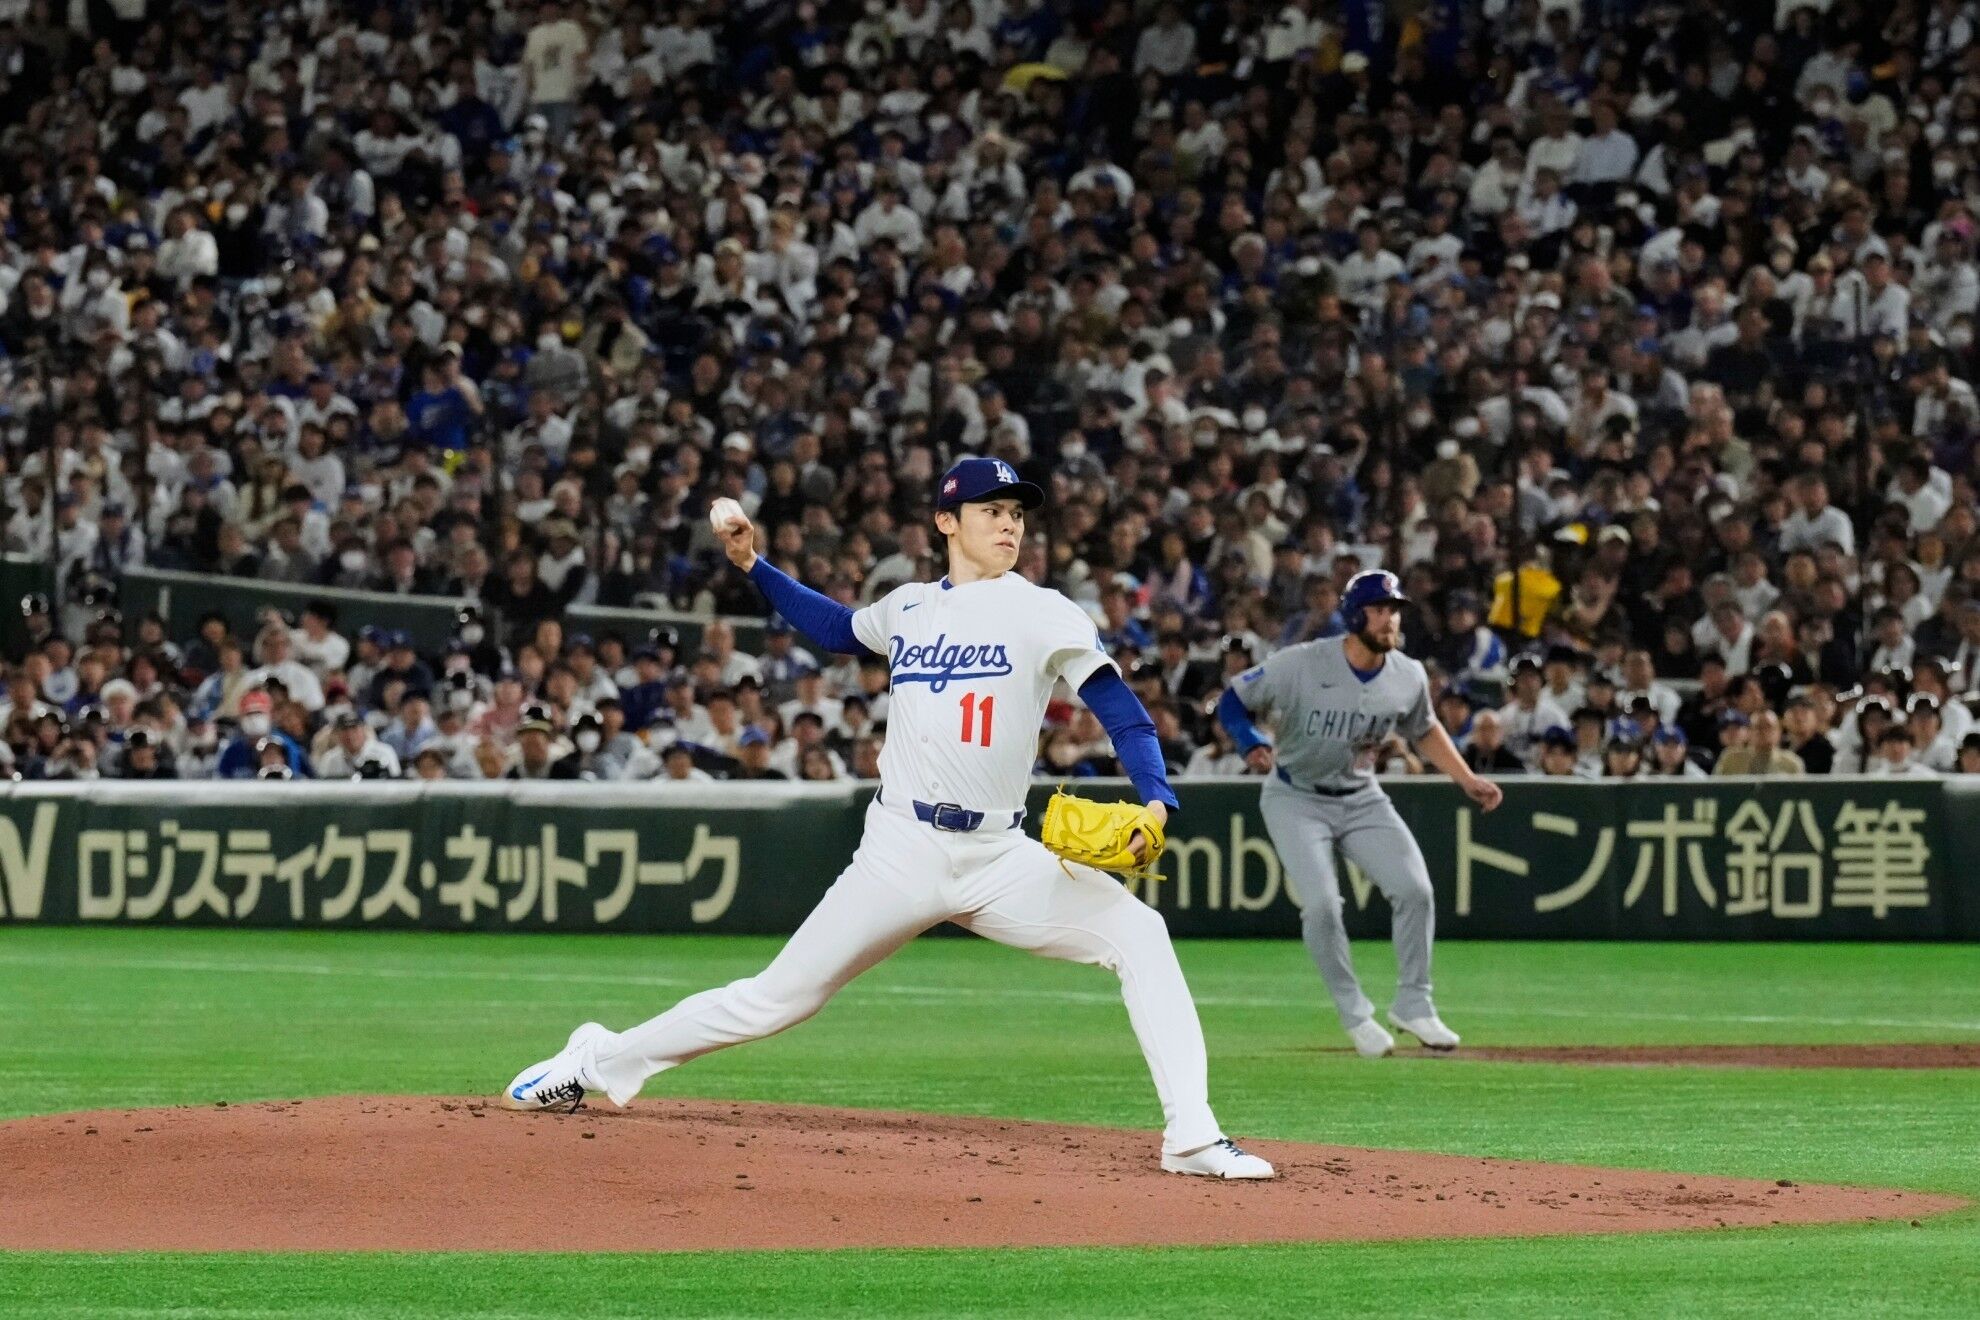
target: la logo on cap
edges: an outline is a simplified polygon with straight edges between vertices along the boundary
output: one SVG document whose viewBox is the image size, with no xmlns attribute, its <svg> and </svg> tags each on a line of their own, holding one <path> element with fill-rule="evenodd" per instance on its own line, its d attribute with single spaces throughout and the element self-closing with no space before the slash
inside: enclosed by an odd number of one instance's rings
<svg viewBox="0 0 1980 1320">
<path fill-rule="evenodd" d="M 1008 484 L 1016 484 L 1017 478 L 1015 471 L 1000 459 L 996 464 L 996 469 L 1000 482 Z"/>
</svg>

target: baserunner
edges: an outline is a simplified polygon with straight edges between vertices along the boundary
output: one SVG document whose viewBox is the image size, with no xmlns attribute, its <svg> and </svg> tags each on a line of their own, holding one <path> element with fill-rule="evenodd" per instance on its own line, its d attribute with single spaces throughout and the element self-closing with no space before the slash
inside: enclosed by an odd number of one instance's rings
<svg viewBox="0 0 1980 1320">
<path fill-rule="evenodd" d="M 1218 716 L 1253 769 L 1268 775 L 1261 791 L 1261 813 L 1303 911 L 1303 938 L 1359 1054 L 1386 1057 L 1396 1044 L 1356 979 L 1343 920 L 1343 898 L 1333 856 L 1336 848 L 1378 886 L 1391 906 L 1399 985 L 1388 1016 L 1390 1024 L 1434 1050 L 1453 1050 L 1461 1039 L 1440 1020 L 1432 1001 L 1431 967 L 1435 914 L 1431 880 L 1420 848 L 1372 771 L 1378 748 L 1393 735 L 1405 738 L 1486 812 L 1503 800 L 1499 786 L 1474 774 L 1435 716 L 1423 664 L 1401 653 L 1400 607 L 1408 603 L 1394 574 L 1373 570 L 1353 577 L 1340 599 L 1346 634 L 1285 648 L 1236 678 L 1219 702 Z M 1254 720 L 1267 717 L 1275 731 L 1269 740 Z"/>
</svg>

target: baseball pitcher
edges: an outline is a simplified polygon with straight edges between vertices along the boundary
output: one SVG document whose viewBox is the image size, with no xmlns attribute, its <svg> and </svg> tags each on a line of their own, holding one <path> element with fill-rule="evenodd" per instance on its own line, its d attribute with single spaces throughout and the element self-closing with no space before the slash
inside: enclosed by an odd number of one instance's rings
<svg viewBox="0 0 1980 1320">
<path fill-rule="evenodd" d="M 1406 738 L 1486 812 L 1503 799 L 1499 786 L 1474 774 L 1433 714 L 1427 676 L 1421 663 L 1400 653 L 1400 606 L 1408 603 L 1394 574 L 1373 570 L 1353 577 L 1340 600 L 1346 635 L 1287 647 L 1238 677 L 1220 700 L 1217 715 L 1253 768 L 1268 775 L 1261 791 L 1261 812 L 1303 911 L 1303 936 L 1351 1039 L 1362 1056 L 1383 1057 L 1394 1051 L 1394 1038 L 1379 1022 L 1355 975 L 1342 917 L 1342 895 L 1333 860 L 1336 847 L 1379 887 L 1391 906 L 1399 985 L 1388 1021 L 1432 1049 L 1451 1050 L 1460 1038 L 1439 1020 L 1431 996 L 1431 958 L 1434 929 L 1433 892 L 1422 852 L 1372 772 L 1377 749 L 1395 734 Z M 1269 742 L 1253 720 L 1268 715 L 1277 730 Z"/>
<path fill-rule="evenodd" d="M 950 572 L 939 582 L 905 584 L 857 611 L 803 587 L 754 554 L 752 525 L 732 500 L 710 510 L 730 558 L 813 645 L 839 654 L 882 656 L 890 667 L 892 702 L 878 791 L 866 810 L 864 836 L 850 864 L 762 973 L 690 997 L 656 1018 L 617 1034 L 587 1022 L 557 1055 L 520 1073 L 503 1094 L 507 1105 L 524 1109 L 573 1108 L 594 1091 L 623 1106 L 655 1074 L 711 1051 L 778 1033 L 815 1014 L 840 988 L 929 927 L 948 920 L 999 943 L 1115 971 L 1166 1117 L 1161 1164 L 1169 1172 L 1244 1179 L 1271 1178 L 1272 1166 L 1226 1140 L 1209 1106 L 1205 1047 L 1195 1007 L 1161 917 L 1106 874 L 1065 858 L 1144 866 L 1160 849 L 1167 812 L 1176 807 L 1152 722 L 1098 642 L 1095 625 L 1072 601 L 1013 572 L 1029 511 L 1044 495 L 1001 460 L 965 458 L 941 479 L 934 524 L 947 540 Z M 1085 804 L 1048 813 L 1046 837 L 1075 835 L 1062 858 L 1020 829 L 1039 729 L 1054 686 L 1063 677 L 1103 722 L 1144 806 Z M 1114 842 L 1095 844 L 1112 814 L 1118 834 Z"/>
</svg>

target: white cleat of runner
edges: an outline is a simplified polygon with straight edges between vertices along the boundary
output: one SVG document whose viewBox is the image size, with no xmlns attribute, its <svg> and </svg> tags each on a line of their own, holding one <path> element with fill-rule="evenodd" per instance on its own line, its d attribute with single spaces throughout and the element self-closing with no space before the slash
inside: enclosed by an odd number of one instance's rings
<svg viewBox="0 0 1980 1320">
<path fill-rule="evenodd" d="M 1396 1042 L 1394 1036 L 1371 1017 L 1348 1029 L 1348 1034 L 1358 1054 L 1365 1058 L 1381 1058 L 1393 1054 Z"/>
<path fill-rule="evenodd" d="M 1460 1043 L 1460 1036 L 1443 1024 L 1434 1011 L 1424 1016 L 1405 1019 L 1397 1016 L 1393 1011 L 1389 1015 L 1389 1021 L 1394 1028 L 1415 1037 L 1426 1048 L 1437 1051 L 1447 1051 L 1455 1049 Z"/>
</svg>

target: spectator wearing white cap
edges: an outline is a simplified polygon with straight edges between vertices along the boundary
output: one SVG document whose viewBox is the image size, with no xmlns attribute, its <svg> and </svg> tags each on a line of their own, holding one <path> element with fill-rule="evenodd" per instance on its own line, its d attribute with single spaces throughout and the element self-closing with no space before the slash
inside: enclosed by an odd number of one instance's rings
<svg viewBox="0 0 1980 1320">
<path fill-rule="evenodd" d="M 331 745 L 314 761 L 318 777 L 327 780 L 340 780 L 363 776 L 387 779 L 402 778 L 402 769 L 399 756 L 390 745 L 376 736 L 367 722 L 354 711 L 344 711 L 333 720 Z"/>
</svg>

